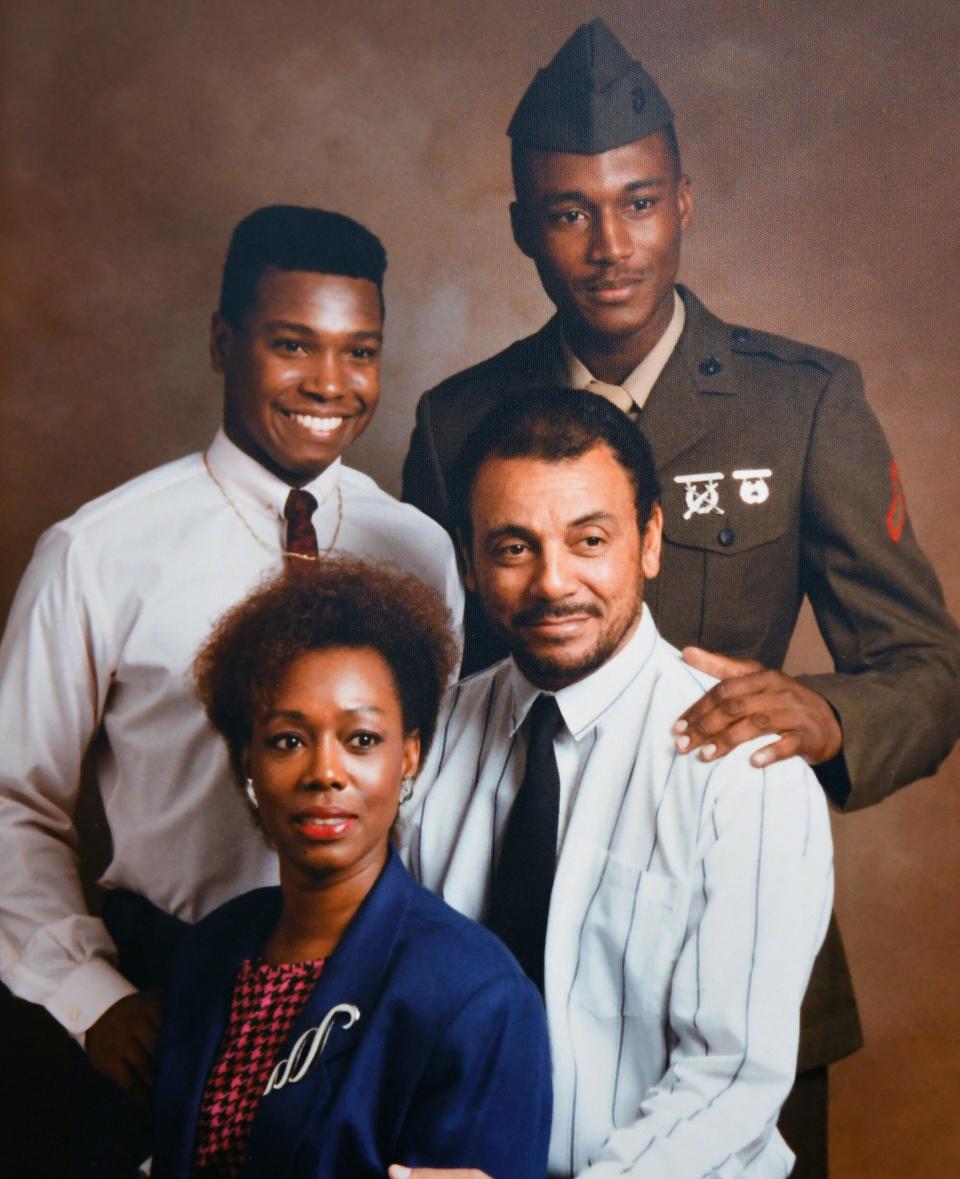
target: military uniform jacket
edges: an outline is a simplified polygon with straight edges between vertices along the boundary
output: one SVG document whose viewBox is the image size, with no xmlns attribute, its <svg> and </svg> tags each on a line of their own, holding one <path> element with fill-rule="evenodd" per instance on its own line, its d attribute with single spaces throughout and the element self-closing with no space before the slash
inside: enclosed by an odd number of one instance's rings
<svg viewBox="0 0 960 1179">
<path fill-rule="evenodd" d="M 646 585 L 646 596 L 662 636 L 677 647 L 693 644 L 774 667 L 782 665 L 803 598 L 808 596 L 836 668 L 833 673 L 798 677 L 828 700 L 840 719 L 844 737 L 842 763 L 819 775 L 835 804 L 851 809 L 875 803 L 900 786 L 934 772 L 960 732 L 960 644 L 936 578 L 913 535 L 897 470 L 879 425 L 865 401 L 859 368 L 840 356 L 776 336 L 724 324 L 687 291 L 679 288 L 686 310 L 685 328 L 640 417 L 663 489 L 664 541 L 660 576 Z M 566 383 L 557 319 L 489 360 L 448 379 L 422 396 L 404 474 L 404 498 L 451 529 L 448 482 L 459 447 L 478 420 L 500 400 L 532 387 Z M 861 1043 L 855 1005 L 839 937 L 833 927 L 818 961 L 805 1006 L 799 1067 L 808 1068 L 846 1055 Z M 474 640 L 464 664 L 477 666 L 487 654 Z"/>
</svg>

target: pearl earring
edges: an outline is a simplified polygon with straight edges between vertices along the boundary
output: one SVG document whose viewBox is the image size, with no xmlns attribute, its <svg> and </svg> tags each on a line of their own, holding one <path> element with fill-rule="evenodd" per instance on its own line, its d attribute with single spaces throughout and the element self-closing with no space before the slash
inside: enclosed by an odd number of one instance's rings
<svg viewBox="0 0 960 1179">
<path fill-rule="evenodd" d="M 413 775 L 405 775 L 401 781 L 401 788 L 399 800 L 400 805 L 406 803 L 412 797 L 414 780 Z"/>
<path fill-rule="evenodd" d="M 245 792 L 251 807 L 255 810 L 259 809 L 258 803 L 254 789 L 254 784 L 251 777 L 247 777 L 245 783 Z"/>
</svg>

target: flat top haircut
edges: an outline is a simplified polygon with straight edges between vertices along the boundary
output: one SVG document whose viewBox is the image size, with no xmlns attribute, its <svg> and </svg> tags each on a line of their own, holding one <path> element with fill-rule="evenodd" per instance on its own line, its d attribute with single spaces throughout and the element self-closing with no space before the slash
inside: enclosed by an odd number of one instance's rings
<svg viewBox="0 0 960 1179">
<path fill-rule="evenodd" d="M 648 441 L 626 415 L 603 398 L 584 391 L 558 387 L 521 391 L 489 411 L 466 439 L 454 465 L 452 477 L 454 520 L 464 546 L 471 543 L 470 497 L 479 470 L 486 458 L 531 458 L 556 463 L 577 458 L 599 445 L 606 445 L 629 478 L 635 496 L 639 531 L 644 531 L 661 491 Z"/>
<path fill-rule="evenodd" d="M 383 279 L 387 264 L 386 252 L 379 238 L 352 218 L 335 212 L 293 205 L 274 205 L 260 208 L 243 219 L 233 231 L 224 266 L 219 308 L 220 313 L 231 326 L 239 329 L 246 314 L 256 303 L 258 284 L 264 272 L 270 269 L 305 271 L 370 280 L 378 287 L 383 307 Z"/>
<path fill-rule="evenodd" d="M 376 566 L 352 557 L 331 557 L 278 576 L 229 610 L 218 622 L 193 664 L 196 692 L 212 725 L 225 739 L 238 783 L 243 781 L 242 756 L 251 739 L 255 719 L 270 706 L 289 667 L 305 654 L 334 648 L 373 648 L 390 667 L 400 701 L 405 732 L 418 731 L 422 757 L 426 756 L 433 736 L 440 699 L 457 657 L 447 612 L 439 596 L 415 577 L 387 565 Z"/>
</svg>

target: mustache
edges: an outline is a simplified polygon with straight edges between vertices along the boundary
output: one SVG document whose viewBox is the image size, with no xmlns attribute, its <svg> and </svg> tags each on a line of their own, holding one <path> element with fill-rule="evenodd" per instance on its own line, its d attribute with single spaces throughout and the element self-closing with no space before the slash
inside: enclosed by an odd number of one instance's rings
<svg viewBox="0 0 960 1179">
<path fill-rule="evenodd" d="M 601 611 L 595 603 L 578 604 L 574 603 L 557 603 L 532 606 L 515 614 L 512 619 L 513 626 L 521 626 L 534 624 L 544 621 L 551 621 L 573 616 L 581 616 L 600 617 Z"/>
<path fill-rule="evenodd" d="M 631 270 L 615 269 L 605 269 L 595 277 L 584 284 L 591 290 L 613 288 L 627 284 L 642 282 L 646 276 L 646 271 L 635 272 Z"/>
</svg>

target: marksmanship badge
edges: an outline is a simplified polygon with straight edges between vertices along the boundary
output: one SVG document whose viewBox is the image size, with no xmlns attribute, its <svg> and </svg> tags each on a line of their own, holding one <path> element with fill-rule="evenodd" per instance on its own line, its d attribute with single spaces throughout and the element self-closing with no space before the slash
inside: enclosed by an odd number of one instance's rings
<svg viewBox="0 0 960 1179">
<path fill-rule="evenodd" d="M 739 494 L 743 502 L 749 504 L 762 504 L 768 499 L 770 492 L 769 486 L 766 481 L 772 474 L 771 469 L 743 469 L 732 472 L 732 477 L 740 482 Z"/>
<path fill-rule="evenodd" d="M 688 521 L 693 515 L 702 515 L 711 513 L 726 514 L 718 505 L 719 496 L 718 483 L 724 476 L 719 472 L 675 476 L 674 482 L 684 485 L 686 508 L 683 518 Z"/>
</svg>

